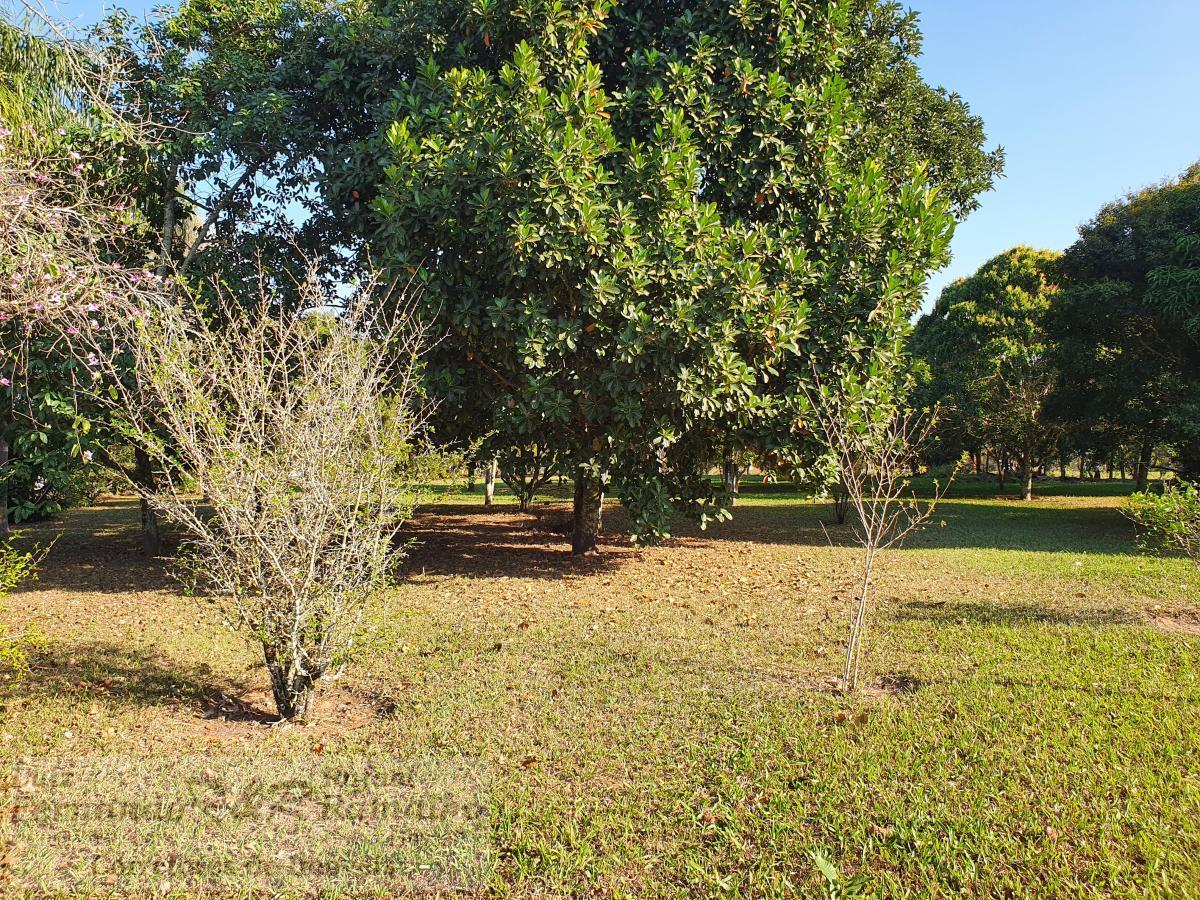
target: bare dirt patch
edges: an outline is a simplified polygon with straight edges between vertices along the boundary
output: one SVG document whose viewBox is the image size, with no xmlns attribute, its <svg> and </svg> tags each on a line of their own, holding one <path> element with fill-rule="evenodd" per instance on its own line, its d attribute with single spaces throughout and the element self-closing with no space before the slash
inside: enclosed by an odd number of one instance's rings
<svg viewBox="0 0 1200 900">
<path fill-rule="evenodd" d="M 1167 633 L 1195 636 L 1200 636 L 1200 610 L 1188 609 L 1189 610 L 1163 611 L 1155 611 L 1149 615 L 1149 621 L 1155 627 Z"/>
</svg>

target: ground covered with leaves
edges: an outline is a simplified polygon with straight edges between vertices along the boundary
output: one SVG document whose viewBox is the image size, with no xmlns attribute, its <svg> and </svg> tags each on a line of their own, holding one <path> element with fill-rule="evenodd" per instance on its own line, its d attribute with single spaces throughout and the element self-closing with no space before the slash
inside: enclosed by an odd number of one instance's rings
<svg viewBox="0 0 1200 900">
<path fill-rule="evenodd" d="M 117 499 L 24 532 L 21 540 L 45 542 L 61 531 L 39 581 L 14 594 L 10 621 L 38 623 L 49 642 L 23 683 L 0 686 L 1 892 L 23 895 L 380 896 L 409 892 L 538 896 L 1080 896 L 1200 896 L 1200 581 L 1183 560 L 1142 555 L 1120 510 L 1120 485 L 1054 487 L 1058 496 L 1022 504 L 966 483 L 910 546 L 889 556 L 868 632 L 867 691 L 852 699 L 830 690 L 847 624 L 855 553 L 825 505 L 780 491 L 746 494 L 731 523 L 638 552 L 611 534 L 599 558 L 571 559 L 553 502 L 522 516 L 507 497 L 492 511 L 471 495 L 445 493 L 413 522 L 406 580 L 381 600 L 367 623 L 358 660 L 343 679 L 325 687 L 311 726 L 273 726 L 265 678 L 255 649 L 226 630 L 203 598 L 186 596 L 136 550 L 136 506 Z"/>
</svg>

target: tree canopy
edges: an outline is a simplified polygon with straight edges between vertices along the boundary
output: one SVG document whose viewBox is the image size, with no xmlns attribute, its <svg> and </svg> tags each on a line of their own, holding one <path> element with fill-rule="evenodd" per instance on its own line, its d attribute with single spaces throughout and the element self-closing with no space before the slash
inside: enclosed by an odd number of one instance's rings
<svg viewBox="0 0 1200 900">
<path fill-rule="evenodd" d="M 1066 251 L 1062 268 L 1062 293 L 1049 323 L 1063 377 L 1056 401 L 1057 414 L 1065 421 L 1108 433 L 1139 448 L 1141 481 L 1155 446 L 1174 447 L 1179 470 L 1190 477 L 1200 476 L 1200 298 L 1196 240 L 1200 232 L 1200 163 L 1178 179 L 1134 193 L 1103 208 L 1092 221 L 1081 228 L 1079 240 Z"/>
<path fill-rule="evenodd" d="M 624 83 L 612 91 L 604 71 L 606 4 L 548 7 L 521 21 L 527 35 L 497 72 L 478 65 L 445 69 L 431 61 L 387 105 L 393 119 L 372 157 L 385 159 L 370 243 L 390 264 L 416 275 L 447 332 L 430 361 L 430 378 L 450 419 L 467 432 L 550 440 L 584 481 L 608 481 L 632 512 L 636 537 L 664 535 L 673 512 L 686 508 L 706 515 L 715 497 L 701 473 L 709 451 L 727 433 L 744 429 L 786 434 L 793 430 L 797 382 L 822 365 L 878 366 L 904 332 L 928 270 L 942 259 L 952 226 L 951 201 L 929 183 L 928 170 L 867 123 L 866 109 L 845 75 L 854 19 L 841 5 L 811 10 L 780 3 L 749 17 L 723 5 L 697 4 L 688 14 L 694 40 L 667 55 L 651 46 L 631 51 Z"/>
<path fill-rule="evenodd" d="M 1052 447 L 1056 430 L 1047 413 L 1046 404 L 1057 383 L 1045 326 L 1057 288 L 1054 279 L 1060 253 L 1021 246 L 996 256 L 968 278 L 959 279 L 944 290 L 930 313 L 920 319 L 913 337 L 913 351 L 928 365 L 930 376 L 923 388 L 924 399 L 945 404 L 941 438 L 950 445 L 977 453 L 987 446 L 1013 456 L 1020 464 L 1023 491 L 1027 499 L 1032 489 L 1032 471 Z"/>
</svg>

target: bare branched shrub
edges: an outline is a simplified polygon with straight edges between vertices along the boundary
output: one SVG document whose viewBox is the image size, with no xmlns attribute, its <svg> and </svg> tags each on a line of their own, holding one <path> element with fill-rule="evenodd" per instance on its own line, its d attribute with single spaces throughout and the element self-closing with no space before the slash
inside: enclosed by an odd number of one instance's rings
<svg viewBox="0 0 1200 900">
<path fill-rule="evenodd" d="M 427 337 L 401 291 L 366 288 L 340 311 L 289 312 L 278 303 L 267 277 L 260 274 L 258 296 L 243 299 L 223 292 L 200 312 L 183 303 L 162 302 L 137 317 L 127 342 L 132 377 L 105 379 L 115 387 L 132 439 L 148 453 L 162 474 L 146 499 L 186 537 L 178 562 L 181 574 L 220 603 L 229 621 L 261 645 L 279 714 L 288 719 L 308 717 L 316 682 L 338 674 L 350 654 L 363 611 L 375 591 L 387 584 L 404 551 L 396 533 L 413 510 L 420 485 L 442 470 L 443 458 L 426 447 L 419 361 Z M 316 289 L 301 288 L 311 307 L 320 302 Z M 399 310 L 385 319 L 372 311 Z"/>
<path fill-rule="evenodd" d="M 832 390 L 825 386 L 807 396 L 809 412 L 830 451 L 831 478 L 836 479 L 837 490 L 851 513 L 850 522 L 856 542 L 862 551 L 858 590 L 850 615 L 850 624 L 842 680 L 843 690 L 852 691 L 857 689 L 863 654 L 863 640 L 873 584 L 882 555 L 928 522 L 950 483 L 935 483 L 932 498 L 919 499 L 911 488 L 909 477 L 935 422 L 935 415 L 905 409 L 889 398 L 880 400 L 851 379 Z"/>
</svg>

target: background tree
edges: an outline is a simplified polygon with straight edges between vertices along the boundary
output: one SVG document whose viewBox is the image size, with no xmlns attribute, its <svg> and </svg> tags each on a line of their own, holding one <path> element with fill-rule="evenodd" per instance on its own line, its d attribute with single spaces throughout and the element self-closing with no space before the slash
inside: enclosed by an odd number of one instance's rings
<svg viewBox="0 0 1200 900">
<path fill-rule="evenodd" d="M 975 454 L 987 447 L 1018 462 L 1023 499 L 1031 499 L 1033 472 L 1056 445 L 1057 431 L 1046 407 L 1058 377 L 1048 343 L 1046 324 L 1056 290 L 1053 278 L 1059 254 L 1019 246 L 990 260 L 969 278 L 960 279 L 945 289 L 931 312 L 920 320 L 913 336 L 913 351 L 925 360 L 931 375 L 924 388 L 925 397 L 951 409 L 943 433 L 954 443 Z"/>
<path fill-rule="evenodd" d="M 1103 429 L 1118 443 L 1134 447 L 1137 455 L 1136 475 L 1139 487 L 1144 488 L 1156 446 L 1172 450 L 1180 470 L 1194 478 L 1200 471 L 1200 330 L 1197 326 L 1200 294 L 1196 293 L 1195 235 L 1200 232 L 1200 164 L 1176 180 L 1141 191 L 1108 205 L 1080 231 L 1080 238 L 1065 253 L 1062 270 L 1062 291 L 1049 324 L 1062 374 L 1061 389 L 1055 399 L 1056 414 L 1073 425 Z"/>
<path fill-rule="evenodd" d="M 111 458 L 103 446 L 103 411 L 82 401 L 78 386 L 90 382 L 88 360 L 75 357 L 62 342 L 67 333 L 95 327 L 96 312 L 117 302 L 134 304 L 152 280 L 137 265 L 145 260 L 145 227 L 135 205 L 139 168 L 144 166 L 146 134 L 140 122 L 123 120 L 108 103 L 111 86 L 122 76 L 94 46 L 62 36 L 52 23 L 30 13 L 30 24 L 0 17 L 0 345 L 5 353 L 0 366 L 0 395 L 6 400 L 0 427 L 0 458 L 3 462 L 4 511 L 19 521 L 56 512 L 65 503 L 86 498 L 94 487 L 99 460 Z M 6 531 L 8 515 L 0 517 Z"/>
</svg>

